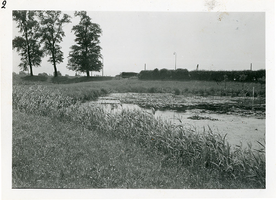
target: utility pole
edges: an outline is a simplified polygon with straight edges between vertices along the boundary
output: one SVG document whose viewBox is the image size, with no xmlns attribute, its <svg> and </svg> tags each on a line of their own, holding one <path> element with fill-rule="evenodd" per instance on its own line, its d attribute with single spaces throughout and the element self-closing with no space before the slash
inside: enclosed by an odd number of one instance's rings
<svg viewBox="0 0 276 200">
<path fill-rule="evenodd" d="M 250 71 L 252 71 L 252 62 L 250 65 Z"/>
<path fill-rule="evenodd" d="M 146 70 L 146 62 L 144 65 L 144 70 Z"/>
<path fill-rule="evenodd" d="M 173 55 L 175 55 L 175 71 L 176 69 L 176 59 L 177 55 L 175 51 Z"/>
</svg>

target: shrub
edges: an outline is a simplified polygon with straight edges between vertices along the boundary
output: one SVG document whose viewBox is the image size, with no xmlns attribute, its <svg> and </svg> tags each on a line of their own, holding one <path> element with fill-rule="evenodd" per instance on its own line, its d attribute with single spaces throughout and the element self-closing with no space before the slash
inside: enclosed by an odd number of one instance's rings
<svg viewBox="0 0 276 200">
<path fill-rule="evenodd" d="M 180 93 L 180 90 L 177 88 L 174 89 L 174 94 L 176 95 L 180 95 L 181 91 Z"/>
<path fill-rule="evenodd" d="M 43 73 L 39 73 L 38 76 L 48 76 L 48 74 L 44 72 Z"/>
<path fill-rule="evenodd" d="M 26 72 L 22 71 L 21 72 L 20 70 L 19 75 L 24 76 L 28 75 L 27 74 Z"/>
<path fill-rule="evenodd" d="M 157 88 L 153 87 L 152 87 L 148 89 L 148 92 L 151 93 L 157 93 Z"/>
<path fill-rule="evenodd" d="M 57 71 L 57 75 L 59 76 L 63 76 L 62 75 L 60 71 Z M 55 72 L 53 72 L 53 77 L 55 74 Z"/>
</svg>

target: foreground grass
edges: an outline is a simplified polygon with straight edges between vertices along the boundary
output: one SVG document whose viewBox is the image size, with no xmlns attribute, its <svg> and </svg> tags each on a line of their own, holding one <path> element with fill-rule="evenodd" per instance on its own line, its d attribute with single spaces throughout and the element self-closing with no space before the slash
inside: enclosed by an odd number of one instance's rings
<svg viewBox="0 0 276 200">
<path fill-rule="evenodd" d="M 12 176 L 13 188 L 222 188 L 226 187 L 237 188 L 247 187 L 247 185 L 234 182 L 229 182 L 214 180 L 208 172 L 205 177 L 195 173 L 191 169 L 182 167 L 176 164 L 173 160 L 169 161 L 164 161 L 164 155 L 159 153 L 150 151 L 130 142 L 116 138 L 106 136 L 87 129 L 81 126 L 77 126 L 71 123 L 66 123 L 47 117 L 39 116 L 13 111 L 13 143 Z"/>
<path fill-rule="evenodd" d="M 124 110 L 118 113 L 114 112 L 106 112 L 103 108 L 91 105 L 83 105 L 71 97 L 66 96 L 61 92 L 45 87 L 38 86 L 34 87 L 22 87 L 16 86 L 13 91 L 13 105 L 15 110 L 19 110 L 36 117 L 45 116 L 58 120 L 66 125 L 54 124 L 51 120 L 44 125 L 50 125 L 57 129 L 52 129 L 54 139 L 61 137 L 60 141 L 67 141 L 63 138 L 75 134 L 71 134 L 72 124 L 80 126 L 84 129 L 91 130 L 92 134 L 97 134 L 100 138 L 104 137 L 116 141 L 120 141 L 129 145 L 130 149 L 134 148 L 143 148 L 143 155 L 148 154 L 150 160 L 155 160 L 156 155 L 163 155 L 157 158 L 157 162 L 169 166 L 163 173 L 170 173 L 171 168 L 181 172 L 187 180 L 179 184 L 186 188 L 265 188 L 265 146 L 260 150 L 237 148 L 231 148 L 223 136 L 217 134 L 213 134 L 211 130 L 201 133 L 196 133 L 192 130 L 188 130 L 184 127 L 178 126 L 155 119 L 153 115 L 142 111 L 132 111 Z M 51 129 L 48 127 L 38 126 L 37 129 L 42 131 L 41 135 Z M 65 143 L 65 147 L 72 148 L 74 141 L 69 141 Z M 32 145 L 25 145 L 27 149 L 23 153 L 31 152 Z M 185 169 L 189 171 L 191 178 L 187 178 L 188 174 L 180 171 Z M 49 164 L 54 166 L 58 159 L 53 159 Z M 80 144 L 80 147 L 84 148 L 87 153 L 87 144 Z M 14 155 L 20 154 L 20 148 L 14 151 Z M 52 149 L 61 149 L 62 152 L 66 152 L 59 144 L 57 148 Z M 70 158 L 70 162 L 74 162 L 78 156 Z M 168 188 L 176 186 L 173 184 L 169 184 Z M 20 119 L 30 119 L 27 116 Z M 29 131 L 29 135 L 36 131 Z M 29 144 L 34 144 L 37 142 L 33 141 Z M 152 176 L 150 180 L 156 180 Z M 159 187 L 164 187 L 162 183 Z M 36 138 L 35 135 L 30 138 Z M 77 131 L 79 135 L 81 131 Z M 46 140 L 54 140 L 47 138 Z M 149 167 L 153 169 L 159 168 Z"/>
</svg>

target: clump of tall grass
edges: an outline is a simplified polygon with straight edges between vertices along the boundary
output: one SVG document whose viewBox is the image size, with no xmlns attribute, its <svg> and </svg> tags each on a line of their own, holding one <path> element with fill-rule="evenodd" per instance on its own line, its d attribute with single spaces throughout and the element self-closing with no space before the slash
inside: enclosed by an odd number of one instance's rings
<svg viewBox="0 0 276 200">
<path fill-rule="evenodd" d="M 77 101 L 84 102 L 88 101 L 95 100 L 99 97 L 102 96 L 104 96 L 109 93 L 106 89 L 100 88 L 102 89 L 98 89 L 86 87 L 64 87 L 64 88 L 60 88 L 60 90 L 62 89 L 62 94 L 63 94 L 72 98 Z"/>
<path fill-rule="evenodd" d="M 97 106 L 83 107 L 75 105 L 66 109 L 66 116 L 71 120 L 84 125 L 89 129 L 97 130 L 98 132 L 122 139 L 137 143 L 146 148 L 153 150 L 160 151 L 166 155 L 166 159 L 175 159 L 178 164 L 191 168 L 195 171 L 202 172 L 205 170 L 209 170 L 216 174 L 222 180 L 234 179 L 241 181 L 247 181 L 253 187 L 265 187 L 265 153 L 264 149 L 256 151 L 249 148 L 244 148 L 240 147 L 232 148 L 222 135 L 213 133 L 211 129 L 204 131 L 206 132 L 197 133 L 193 130 L 184 127 L 179 125 L 177 126 L 168 122 L 157 119 L 152 115 L 144 111 L 136 110 L 123 110 L 120 112 L 107 112 L 102 108 Z"/>
<path fill-rule="evenodd" d="M 83 89 L 82 87 L 78 88 L 72 88 L 68 87 L 62 88 L 55 88 L 51 86 L 37 85 L 29 86 L 23 85 L 21 86 L 16 84 L 13 88 L 13 106 L 18 107 L 19 111 L 20 110 L 32 112 L 35 110 L 42 112 L 36 114 L 43 114 L 43 112 L 47 112 L 51 110 L 57 111 L 59 109 L 67 107 L 78 102 L 84 102 L 88 101 L 95 100 L 100 96 L 105 96 L 109 92 L 104 89 L 99 89 L 89 88 Z"/>
<path fill-rule="evenodd" d="M 28 88 L 15 87 L 13 93 L 13 102 L 14 108 L 26 112 L 42 115 L 47 115 L 82 125 L 91 130 L 95 130 L 99 133 L 129 141 L 136 143 L 150 150 L 161 152 L 165 155 L 164 161 L 172 159 L 182 166 L 188 167 L 193 171 L 203 176 L 207 173 L 213 173 L 217 179 L 226 180 L 234 180 L 247 183 L 249 188 L 265 188 L 265 149 L 263 143 L 263 148 L 257 151 L 250 148 L 242 148 L 241 146 L 232 148 L 226 140 L 226 136 L 222 136 L 214 133 L 209 129 L 199 133 L 194 130 L 185 127 L 181 125 L 175 125 L 169 122 L 157 119 L 149 112 L 138 110 L 128 110 L 124 109 L 120 112 L 106 111 L 102 106 L 88 105 L 84 105 L 70 97 L 62 95 L 61 92 L 49 89 L 44 87 L 37 86 Z"/>
<path fill-rule="evenodd" d="M 23 86 L 19 86 L 19 85 L 13 87 L 13 91 L 12 95 L 13 99 L 13 106 L 14 108 L 24 112 L 42 115 L 57 115 L 63 108 L 67 107 L 76 103 L 77 101 L 75 100 L 71 97 L 63 95 L 59 90 L 50 89 L 44 86 L 39 85 L 29 86 L 31 87 Z"/>
</svg>

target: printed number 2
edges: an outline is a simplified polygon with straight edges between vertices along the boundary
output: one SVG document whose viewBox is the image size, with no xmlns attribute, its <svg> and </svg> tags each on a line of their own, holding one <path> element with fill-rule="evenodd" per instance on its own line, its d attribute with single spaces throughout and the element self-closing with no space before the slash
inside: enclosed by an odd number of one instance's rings
<svg viewBox="0 0 276 200">
<path fill-rule="evenodd" d="M 8 1 L 4 0 L 2 3 L 2 7 L 0 7 L 5 9 L 6 7 L 5 6 L 7 2 Z"/>
</svg>

